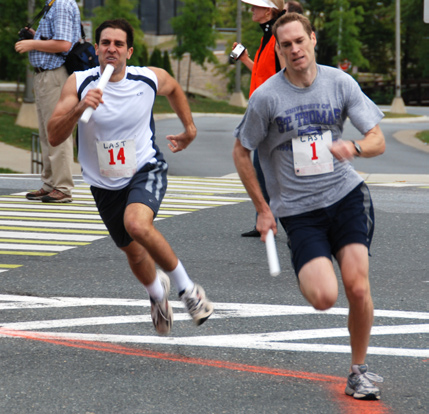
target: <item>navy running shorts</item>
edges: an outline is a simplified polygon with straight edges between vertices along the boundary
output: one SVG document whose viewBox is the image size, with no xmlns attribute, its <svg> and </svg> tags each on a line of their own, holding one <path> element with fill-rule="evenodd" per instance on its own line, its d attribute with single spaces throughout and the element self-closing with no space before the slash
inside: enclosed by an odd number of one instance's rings
<svg viewBox="0 0 429 414">
<path fill-rule="evenodd" d="M 373 235 L 374 227 L 374 211 L 369 189 L 365 183 L 361 183 L 340 201 L 328 207 L 297 215 L 280 218 L 280 222 L 287 233 L 292 262 L 297 276 L 304 265 L 311 260 L 318 257 L 326 257 L 331 260 L 343 246 L 355 243 L 364 244 L 369 250 Z"/>
<path fill-rule="evenodd" d="M 132 239 L 127 232 L 124 225 L 124 213 L 127 206 L 132 203 L 141 203 L 148 206 L 153 210 L 155 219 L 167 188 L 167 174 L 168 166 L 165 161 L 159 161 L 155 164 L 147 164 L 140 169 L 132 178 L 129 184 L 125 188 L 118 190 L 111 190 L 103 189 L 91 186 L 91 191 L 95 200 L 99 213 L 113 240 L 119 248 L 128 246 L 131 243 Z"/>
</svg>

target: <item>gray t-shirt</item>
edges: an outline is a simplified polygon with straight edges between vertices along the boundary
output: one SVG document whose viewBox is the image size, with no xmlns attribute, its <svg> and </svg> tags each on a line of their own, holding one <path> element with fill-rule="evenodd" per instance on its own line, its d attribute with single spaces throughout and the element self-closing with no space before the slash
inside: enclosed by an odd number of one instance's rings
<svg viewBox="0 0 429 414">
<path fill-rule="evenodd" d="M 298 175 L 304 171 L 308 174 L 314 164 L 321 160 L 315 150 L 320 151 L 319 142 L 335 141 L 341 138 L 345 121 L 348 116 L 353 124 L 363 135 L 377 125 L 384 116 L 378 108 L 361 90 L 357 82 L 349 75 L 336 68 L 321 65 L 317 65 L 318 73 L 312 85 L 305 88 L 296 87 L 285 78 L 283 70 L 270 78 L 253 93 L 243 119 L 234 132 L 234 136 L 239 139 L 242 145 L 249 150 L 257 149 L 269 196 L 271 209 L 275 217 L 284 217 L 303 213 L 332 205 L 344 197 L 363 180 L 348 161 L 341 162 L 333 158 L 325 145 L 325 157 L 331 157 L 331 171 L 322 170 L 312 175 Z M 301 150 L 299 145 L 304 145 L 310 152 L 309 170 L 298 165 L 298 154 Z"/>
</svg>

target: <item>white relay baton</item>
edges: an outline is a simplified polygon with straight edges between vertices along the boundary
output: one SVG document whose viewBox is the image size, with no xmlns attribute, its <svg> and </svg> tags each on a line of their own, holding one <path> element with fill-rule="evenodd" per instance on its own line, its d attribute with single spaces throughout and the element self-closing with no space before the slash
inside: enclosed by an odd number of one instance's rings
<svg viewBox="0 0 429 414">
<path fill-rule="evenodd" d="M 274 277 L 279 275 L 280 273 L 280 266 L 276 247 L 275 243 L 274 234 L 272 230 L 273 229 L 270 229 L 267 234 L 265 243 L 266 245 L 267 255 L 270 274 L 270 275 Z"/>
<path fill-rule="evenodd" d="M 114 68 L 112 65 L 108 64 L 104 69 L 103 73 L 99 81 L 97 88 L 103 91 L 109 80 L 114 70 Z M 89 108 L 86 108 L 82 115 L 80 119 L 82 122 L 87 123 L 92 115 L 92 114 L 94 110 L 92 107 L 87 107 Z"/>
</svg>

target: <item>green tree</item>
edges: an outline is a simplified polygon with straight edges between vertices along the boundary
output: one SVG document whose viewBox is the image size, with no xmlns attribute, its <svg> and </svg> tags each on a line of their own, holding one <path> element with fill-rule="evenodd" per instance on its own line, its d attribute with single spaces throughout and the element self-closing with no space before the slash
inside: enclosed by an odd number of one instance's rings
<svg viewBox="0 0 429 414">
<path fill-rule="evenodd" d="M 423 4 L 422 0 L 403 0 L 401 3 L 401 32 L 402 76 L 406 79 L 429 77 L 429 58 L 428 54 L 429 46 L 429 24 L 423 23 Z"/>
<path fill-rule="evenodd" d="M 150 57 L 149 62 L 149 66 L 153 66 L 161 68 L 163 67 L 163 61 L 162 54 L 159 48 L 155 47 Z"/>
<path fill-rule="evenodd" d="M 363 16 L 365 24 L 361 25 L 361 34 L 360 39 L 362 43 L 362 53 L 369 63 L 368 71 L 372 73 L 385 74 L 391 73 L 394 67 L 395 33 L 394 20 L 395 22 L 394 1 L 390 0 L 378 1 L 370 7 L 368 3 L 364 8 L 364 14 Z"/>
<path fill-rule="evenodd" d="M 142 50 L 139 57 L 138 64 L 140 66 L 147 66 L 149 62 L 149 54 L 147 45 L 144 43 L 142 43 L 141 46 L 142 46 Z"/>
<path fill-rule="evenodd" d="M 190 54 L 186 91 L 189 92 L 191 61 L 193 61 L 205 69 L 204 64 L 206 61 L 216 63 L 217 59 L 213 52 L 216 45 L 216 32 L 214 28 L 217 16 L 217 10 L 212 0 L 183 0 L 183 5 L 179 10 L 179 15 L 171 19 L 171 24 L 177 37 L 177 45 L 173 48 L 173 53 L 180 62 L 186 52 Z M 180 71 L 178 77 L 180 81 Z"/>
<path fill-rule="evenodd" d="M 131 58 L 128 62 L 129 65 L 141 66 L 147 58 L 147 49 L 143 42 L 144 34 L 140 27 L 140 21 L 135 12 L 137 0 L 105 0 L 104 6 L 97 7 L 93 10 L 94 16 L 92 19 L 94 30 L 103 22 L 107 20 L 117 19 L 121 18 L 125 19 L 130 23 L 134 30 L 134 39 L 133 54 Z"/>
<path fill-rule="evenodd" d="M 166 49 L 163 53 L 163 63 L 162 67 L 172 76 L 174 77 L 174 74 L 172 68 L 170 59 L 169 54 L 167 50 Z"/>
<path fill-rule="evenodd" d="M 342 61 L 348 59 L 354 66 L 358 66 L 363 69 L 368 67 L 368 62 L 361 53 L 362 42 L 359 40 L 360 36 L 360 25 L 363 21 L 363 10 L 362 6 L 352 7 L 350 0 L 337 0 L 336 4 L 330 14 L 330 20 L 325 23 L 325 28 L 329 37 L 333 40 L 337 39 L 337 51 L 336 56 L 332 57 L 332 63 L 336 66 Z"/>
<path fill-rule="evenodd" d="M 31 21 L 34 16 L 28 16 L 27 11 L 27 0 L 0 0 L 0 41 L 0 79 L 4 80 L 15 81 L 19 80 L 24 83 L 25 79 L 26 67 L 28 63 L 28 53 L 20 54 L 15 52 L 14 46 L 18 39 L 18 34 L 19 30 L 27 25 Z M 44 0 L 36 0 L 35 5 L 35 15 L 43 8 Z M 37 28 L 38 23 L 37 21 L 34 28 Z"/>
<path fill-rule="evenodd" d="M 368 3 L 369 5 L 369 0 L 309 0 L 305 2 L 305 7 L 309 18 L 316 30 L 318 42 L 317 49 L 317 58 L 319 63 L 328 65 L 337 66 L 338 63 L 346 59 L 352 62 L 353 66 L 359 66 L 362 68 L 368 67 L 369 63 L 362 53 L 361 28 L 362 28 L 364 19 L 364 9 L 363 4 Z"/>
</svg>

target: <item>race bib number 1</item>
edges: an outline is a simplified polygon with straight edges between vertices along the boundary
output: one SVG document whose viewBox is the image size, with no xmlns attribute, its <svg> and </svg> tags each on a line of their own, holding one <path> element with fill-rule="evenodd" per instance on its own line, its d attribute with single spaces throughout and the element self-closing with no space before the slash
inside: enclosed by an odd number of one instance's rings
<svg viewBox="0 0 429 414">
<path fill-rule="evenodd" d="M 135 144 L 134 140 L 119 140 L 117 141 L 97 141 L 97 151 L 100 170 L 100 175 L 107 177 L 132 177 L 135 173 L 137 168 Z"/>
<path fill-rule="evenodd" d="M 294 165 L 295 174 L 298 176 L 308 176 L 328 173 L 334 171 L 333 157 L 329 149 L 332 144 L 332 131 L 326 131 L 321 134 L 304 135 L 293 139 L 292 141 Z"/>
</svg>

